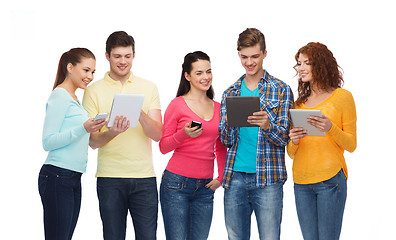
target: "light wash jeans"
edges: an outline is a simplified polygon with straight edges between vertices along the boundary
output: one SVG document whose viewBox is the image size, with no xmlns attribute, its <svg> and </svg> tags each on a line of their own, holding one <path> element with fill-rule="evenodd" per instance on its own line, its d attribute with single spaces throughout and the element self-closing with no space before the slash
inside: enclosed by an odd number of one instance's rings
<svg viewBox="0 0 396 240">
<path fill-rule="evenodd" d="M 213 212 L 213 207 L 214 191 L 204 186 L 213 179 L 198 179 L 181 176 L 165 170 L 163 174 L 160 189 L 160 200 L 166 236 L 166 240 L 205 240 L 208 238 Z"/>
<path fill-rule="evenodd" d="M 347 183 L 346 178 L 342 170 L 329 180 L 313 184 L 294 184 L 296 207 L 299 221 L 302 233 L 305 240 L 335 240 L 339 239 L 341 230 L 343 215 L 347 193 Z"/>
<path fill-rule="evenodd" d="M 229 188 L 225 189 L 224 194 L 224 205 L 226 226 L 229 240 L 246 240 L 250 239 L 251 219 L 252 212 L 254 211 L 256 217 L 260 239 L 261 240 L 275 240 L 280 239 L 280 227 L 282 218 L 283 200 L 283 182 L 261 188 L 256 187 L 256 174 L 236 172 L 233 172 L 231 183 Z"/>
</svg>

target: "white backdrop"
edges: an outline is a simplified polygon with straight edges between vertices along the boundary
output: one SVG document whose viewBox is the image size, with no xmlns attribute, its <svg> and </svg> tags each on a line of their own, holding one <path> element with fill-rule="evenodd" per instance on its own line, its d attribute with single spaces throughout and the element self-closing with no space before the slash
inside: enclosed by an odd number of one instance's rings
<svg viewBox="0 0 396 240">
<path fill-rule="evenodd" d="M 289 84 L 296 94 L 297 81 L 294 77 L 294 55 L 300 47 L 312 41 L 318 41 L 326 44 L 335 56 L 345 73 L 345 88 L 352 92 L 356 102 L 358 118 L 358 146 L 355 152 L 345 154 L 349 170 L 348 195 L 341 239 L 396 239 L 395 222 L 396 207 L 395 174 L 395 158 L 391 142 L 395 134 L 393 123 L 394 109 L 396 38 L 393 30 L 396 20 L 391 1 L 294 1 L 228 1 L 219 0 L 183 1 L 113 1 L 104 3 L 100 1 L 16 1 L 0 7 L 1 78 L 1 120 L 2 131 L 0 184 L 1 190 L 0 218 L 2 222 L 0 239 L 43 239 L 42 208 L 37 187 L 38 172 L 47 155 L 41 147 L 41 136 L 46 102 L 53 84 L 59 59 L 62 53 L 74 47 L 87 47 L 96 54 L 97 59 L 95 80 L 101 79 L 109 67 L 104 55 L 106 38 L 114 31 L 124 30 L 133 36 L 136 42 L 136 56 L 132 68 L 136 75 L 153 81 L 159 88 L 163 113 L 176 92 L 180 77 L 182 61 L 185 53 L 201 49 L 212 58 L 213 83 L 216 94 L 215 100 L 220 101 L 221 93 L 244 72 L 237 56 L 236 45 L 238 34 L 248 27 L 259 28 L 266 37 L 268 54 L 263 66 L 268 72 Z M 96 151 L 90 150 L 88 168 L 82 179 L 83 195 L 80 216 L 73 239 L 101 239 L 102 229 L 96 194 Z M 302 239 L 295 209 L 291 169 L 292 160 L 286 157 L 289 179 L 284 186 L 284 204 L 281 239 Z M 209 239 L 226 239 L 223 212 L 223 188 L 215 193 L 215 212 Z M 155 142 L 153 148 L 155 169 L 159 180 L 171 154 L 161 155 Z M 159 213 L 158 230 L 158 239 L 165 239 L 161 213 Z M 252 239 L 258 239 L 255 219 L 252 223 Z M 129 221 L 127 239 L 133 239 L 133 228 Z M 80 89 L 77 93 L 81 100 L 83 93 Z"/>
</svg>

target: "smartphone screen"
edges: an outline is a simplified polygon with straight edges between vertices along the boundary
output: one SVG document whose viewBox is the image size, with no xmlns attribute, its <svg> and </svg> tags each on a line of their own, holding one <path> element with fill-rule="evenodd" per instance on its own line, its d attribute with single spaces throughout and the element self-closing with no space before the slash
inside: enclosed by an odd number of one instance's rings
<svg viewBox="0 0 396 240">
<path fill-rule="evenodd" d="M 198 129 L 202 127 L 202 123 L 201 122 L 193 121 L 191 123 L 191 128 L 196 127 L 194 126 L 198 126 Z"/>
<path fill-rule="evenodd" d="M 94 121 L 101 119 L 106 120 L 106 119 L 108 115 L 108 113 L 98 113 L 94 119 Z"/>
</svg>

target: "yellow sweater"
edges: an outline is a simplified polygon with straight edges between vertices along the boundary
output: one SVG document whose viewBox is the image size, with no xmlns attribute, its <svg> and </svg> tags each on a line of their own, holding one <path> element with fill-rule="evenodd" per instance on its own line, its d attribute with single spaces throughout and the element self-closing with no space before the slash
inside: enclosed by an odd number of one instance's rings
<svg viewBox="0 0 396 240">
<path fill-rule="evenodd" d="M 296 109 L 316 109 L 321 110 L 323 115 L 327 116 L 332 121 L 332 128 L 327 132 L 325 137 L 313 136 L 307 136 L 299 141 L 299 145 L 294 145 L 291 140 L 287 147 L 287 151 L 290 158 L 294 159 L 293 166 L 293 179 L 296 184 L 308 184 L 315 183 L 327 180 L 333 177 L 341 168 L 348 178 L 347 166 L 343 154 L 345 150 L 352 152 L 355 150 L 357 144 L 356 133 L 356 110 L 354 100 L 352 95 L 349 91 L 339 88 L 334 91 L 332 95 L 322 102 L 313 108 L 309 108 L 302 104 L 296 107 Z"/>
</svg>

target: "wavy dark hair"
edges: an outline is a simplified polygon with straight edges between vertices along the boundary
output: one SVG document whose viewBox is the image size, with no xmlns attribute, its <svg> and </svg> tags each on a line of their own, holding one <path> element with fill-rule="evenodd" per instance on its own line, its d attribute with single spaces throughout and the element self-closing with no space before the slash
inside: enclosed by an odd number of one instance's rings
<svg viewBox="0 0 396 240">
<path fill-rule="evenodd" d="M 343 87 L 342 86 L 344 82 L 342 68 L 338 65 L 336 60 L 331 51 L 324 44 L 317 42 L 311 42 L 299 49 L 295 56 L 295 59 L 298 63 L 299 54 L 304 54 L 308 59 L 312 67 L 312 76 L 315 82 L 316 86 L 321 90 L 326 90 Z M 300 77 L 298 80 L 298 97 L 296 101 L 296 105 L 306 102 L 308 98 L 311 94 L 312 87 L 309 82 L 302 82 Z M 294 67 L 297 72 L 297 63 Z"/>
<path fill-rule="evenodd" d="M 190 83 L 185 77 L 185 73 L 191 74 L 192 69 L 192 65 L 193 63 L 198 61 L 199 60 L 206 60 L 210 62 L 210 60 L 209 56 L 205 53 L 201 51 L 194 51 L 196 52 L 189 53 L 185 56 L 184 61 L 182 65 L 182 69 L 181 78 L 176 97 L 182 96 L 186 94 L 190 91 L 191 85 L 190 87 Z M 215 98 L 214 97 L 214 91 L 212 86 L 209 86 L 211 87 L 207 90 L 206 95 L 211 99 Z"/>
<path fill-rule="evenodd" d="M 82 58 L 91 58 L 95 60 L 95 55 L 89 50 L 85 48 L 73 48 L 68 51 L 62 54 L 62 55 L 59 61 L 56 77 L 55 82 L 53 88 L 54 89 L 59 85 L 64 82 L 64 81 L 68 74 L 67 65 L 70 63 L 74 66 L 82 61 Z"/>
</svg>

